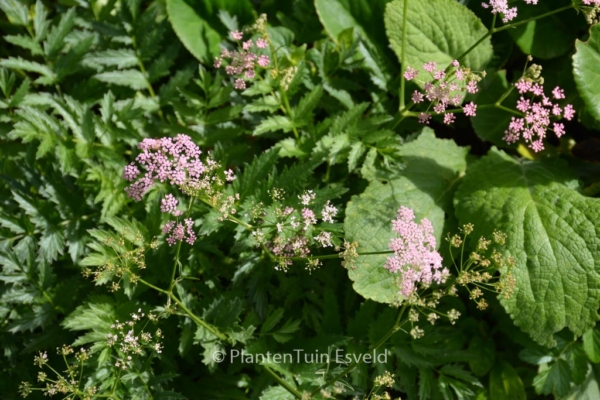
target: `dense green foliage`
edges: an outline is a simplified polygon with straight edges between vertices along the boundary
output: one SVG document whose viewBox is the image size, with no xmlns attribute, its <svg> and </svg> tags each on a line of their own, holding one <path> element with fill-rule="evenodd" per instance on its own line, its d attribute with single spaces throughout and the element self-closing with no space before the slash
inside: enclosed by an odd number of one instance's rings
<svg viewBox="0 0 600 400">
<path fill-rule="evenodd" d="M 519 16 L 507 24 L 475 0 L 313 0 L 252 2 L 248 0 L 0 0 L 0 347 L 0 399 L 16 399 L 26 387 L 44 388 L 57 382 L 72 387 L 54 398 L 173 399 L 259 399 L 263 400 L 344 398 L 461 399 L 600 399 L 600 207 L 600 28 L 599 11 L 579 0 L 543 0 L 536 6 L 518 0 Z M 399 277 L 385 268 L 394 219 L 401 205 L 414 210 L 417 220 L 429 219 L 445 267 L 476 266 L 481 236 L 496 237 L 498 229 L 508 235 L 492 247 L 513 261 L 490 269 L 495 283 L 484 294 L 485 306 L 466 284 L 434 304 L 442 318 L 428 322 L 429 311 L 416 323 L 411 302 L 399 293 Z M 184 196 L 166 182 L 155 185 L 138 203 L 127 196 L 123 169 L 139 155 L 138 143 L 147 138 L 173 137 L 183 133 L 218 162 L 217 194 Z M 544 151 L 534 152 L 522 140 L 508 145 L 504 137 L 512 118 L 524 115 L 514 107 L 520 96 L 513 85 L 524 75 L 545 86 L 547 96 L 556 85 L 564 89 L 564 99 L 555 96 L 561 107 L 572 103 L 576 117 L 563 119 L 566 135 L 547 134 Z M 435 115 L 425 128 L 416 119 L 434 111 L 410 98 L 427 84 L 402 78 L 409 66 L 426 75 L 423 65 L 434 60 L 442 70 L 456 59 L 477 74 L 478 93 L 460 93 L 458 104 L 477 103 L 477 115 L 469 119 L 457 103 L 452 126 Z M 300 227 L 312 252 L 287 259 L 275 251 L 283 209 L 295 207 L 306 190 L 313 191 L 315 215 L 331 204 L 339 210 L 334 222 Z M 224 49 L 237 49 L 229 33 L 240 30 L 248 38 L 267 38 L 269 63 L 237 91 L 235 79 L 213 63 Z M 171 192 L 184 204 L 198 240 L 169 246 L 163 229 L 170 216 L 161 210 L 161 200 Z M 138 351 L 113 345 L 108 334 L 126 335 L 129 319 L 150 335 Z M 475 228 L 458 250 L 446 241 L 472 223 Z M 292 354 L 294 359 L 280 362 L 251 357 L 268 354 Z M 384 362 L 356 362 L 356 355 L 385 354 Z M 512 296 L 497 295 L 509 277 L 515 281 Z M 542 69 L 543 82 L 535 74 L 529 54 Z M 236 176 L 232 183 L 220 183 L 229 168 Z M 330 235 L 332 246 L 319 245 L 318 235 Z M 394 375 L 394 383 L 384 384 L 386 371 Z M 28 398 L 44 398 L 44 392 L 34 390 Z"/>
</svg>

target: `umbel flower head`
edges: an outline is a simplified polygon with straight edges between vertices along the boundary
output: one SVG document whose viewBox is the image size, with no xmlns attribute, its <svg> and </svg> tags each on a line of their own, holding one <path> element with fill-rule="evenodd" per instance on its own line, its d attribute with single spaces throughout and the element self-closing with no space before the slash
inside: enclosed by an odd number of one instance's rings
<svg viewBox="0 0 600 400">
<path fill-rule="evenodd" d="M 553 88 L 551 96 L 546 96 L 544 92 L 544 81 L 541 75 L 541 66 L 533 64 L 526 71 L 524 75 L 515 85 L 521 96 L 517 103 L 516 108 L 525 115 L 521 118 L 513 117 L 503 138 L 508 144 L 516 142 L 522 137 L 533 151 L 538 152 L 544 149 L 543 141 L 548 130 L 552 130 L 559 139 L 566 132 L 563 123 L 551 122 L 552 118 L 557 119 L 562 117 L 569 121 L 574 117 L 575 111 L 571 103 L 561 107 L 556 101 L 565 99 L 564 91 L 559 87 Z"/>
<path fill-rule="evenodd" d="M 389 248 L 394 251 L 394 255 L 389 257 L 384 267 L 394 273 L 401 273 L 400 294 L 408 298 L 413 294 L 419 284 L 426 287 L 434 282 L 438 284 L 444 283 L 449 275 L 449 271 L 442 267 L 442 258 L 436 250 L 436 242 L 431 222 L 424 217 L 420 223 L 415 222 L 415 215 L 412 209 L 402 206 L 398 211 L 396 219 L 392 221 L 392 230 L 397 233 L 399 237 L 390 239 Z"/>
<path fill-rule="evenodd" d="M 430 102 L 427 112 L 423 112 L 419 114 L 418 119 L 420 123 L 428 124 L 431 117 L 429 110 L 432 106 L 434 114 L 444 114 L 443 120 L 446 125 L 452 124 L 455 120 L 455 114 L 456 110 L 449 112 L 447 110 L 449 106 L 459 107 L 463 101 L 464 93 L 477 93 L 478 89 L 477 85 L 484 74 L 475 74 L 468 68 L 460 66 L 458 61 L 454 60 L 447 69 L 438 69 L 436 62 L 428 62 L 423 65 L 423 69 L 430 74 L 430 79 L 423 81 L 423 92 L 416 90 L 412 94 L 411 99 L 416 105 L 426 100 Z M 472 117 L 476 116 L 477 105 L 471 102 L 462 107 L 464 114 Z M 415 69 L 409 66 L 404 73 L 404 78 L 409 81 L 418 78 L 419 72 Z"/>
<path fill-rule="evenodd" d="M 179 133 L 175 138 L 166 137 L 158 139 L 144 139 L 138 146 L 142 151 L 135 160 L 124 168 L 123 178 L 133 183 L 125 189 L 129 197 L 139 202 L 148 190 L 158 183 L 163 183 L 179 189 L 186 195 L 195 196 L 202 194 L 211 205 L 217 208 L 224 218 L 236 212 L 233 206 L 234 200 L 239 200 L 238 196 L 225 196 L 223 189 L 226 182 L 230 182 L 236 179 L 232 170 L 222 171 L 220 165 L 209 156 L 200 159 L 202 152 L 189 136 Z M 167 242 L 171 245 L 184 240 L 190 244 L 194 243 L 196 236 L 193 231 L 193 220 L 187 218 L 182 222 L 169 221 L 163 228 L 163 233 L 168 234 Z M 174 195 L 167 193 L 161 201 L 161 211 L 176 217 L 182 216 L 183 212 L 178 209 L 179 201 Z"/>
<path fill-rule="evenodd" d="M 239 50 L 231 50 L 223 49 L 220 57 L 216 57 L 214 63 L 214 68 L 221 68 L 224 62 L 226 63 L 225 72 L 235 79 L 234 84 L 234 89 L 246 89 L 246 80 L 254 79 L 256 75 L 256 66 L 265 68 L 271 63 L 267 54 L 259 54 L 259 51 L 268 47 L 269 43 L 265 38 L 260 38 L 255 41 L 251 39 L 243 41 L 243 33 L 239 31 L 234 31 L 229 33 L 232 39 L 237 41 L 240 46 Z"/>
</svg>

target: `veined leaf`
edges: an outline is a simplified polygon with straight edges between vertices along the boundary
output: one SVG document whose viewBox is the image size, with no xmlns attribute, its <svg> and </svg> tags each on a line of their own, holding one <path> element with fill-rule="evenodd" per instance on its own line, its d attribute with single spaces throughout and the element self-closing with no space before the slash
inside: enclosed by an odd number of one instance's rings
<svg viewBox="0 0 600 400">
<path fill-rule="evenodd" d="M 126 86 L 131 88 L 135 90 L 142 90 L 147 88 L 148 84 L 145 76 L 141 72 L 137 70 L 129 69 L 130 70 L 115 71 L 105 72 L 95 75 L 94 78 L 101 81 L 122 86 Z"/>
<path fill-rule="evenodd" d="M 133 50 L 127 49 L 114 50 L 110 49 L 104 51 L 92 53 L 88 55 L 84 58 L 83 63 L 92 67 L 104 67 L 108 66 L 112 67 L 116 67 L 120 69 L 133 67 L 137 65 L 138 60 Z"/>
<path fill-rule="evenodd" d="M 559 160 L 527 161 L 516 160 L 499 151 L 494 151 L 470 167 L 455 197 L 455 203 L 460 223 L 472 223 L 476 226 L 473 237 L 490 236 L 495 229 L 505 232 L 508 236 L 506 250 L 517 259 L 512 272 L 518 284 L 513 297 L 502 302 L 516 324 L 540 344 L 549 345 L 556 344 L 552 335 L 566 327 L 579 336 L 593 326 L 598 318 L 597 310 L 600 304 L 600 228 L 597 223 L 600 216 L 600 199 L 587 198 L 578 193 L 576 177 Z"/>
<path fill-rule="evenodd" d="M 194 57 L 203 63 L 208 64 L 212 62 L 212 58 L 221 53 L 218 45 L 221 40 L 220 34 L 213 29 L 202 17 L 198 15 L 194 9 L 183 0 L 167 0 L 167 10 L 171 24 L 175 32 L 181 41 Z"/>
<path fill-rule="evenodd" d="M 406 66 L 410 66 L 426 74 L 422 68 L 424 63 L 433 61 L 437 63 L 440 68 L 444 68 L 460 56 L 487 33 L 485 26 L 469 9 L 454 0 L 407 0 L 407 16 L 404 15 L 404 0 L 395 0 L 387 4 L 385 15 L 385 25 L 389 40 L 400 61 L 402 61 L 403 28 L 406 22 L 406 39 L 405 60 Z M 461 60 L 461 63 L 475 70 L 482 70 L 492 57 L 493 51 L 489 37 Z"/>
</svg>

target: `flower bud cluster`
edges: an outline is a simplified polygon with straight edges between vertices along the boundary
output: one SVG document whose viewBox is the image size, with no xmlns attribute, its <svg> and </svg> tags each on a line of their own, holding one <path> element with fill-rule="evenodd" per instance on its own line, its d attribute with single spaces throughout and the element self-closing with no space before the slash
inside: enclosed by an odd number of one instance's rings
<svg viewBox="0 0 600 400">
<path fill-rule="evenodd" d="M 159 354 L 162 352 L 162 345 L 161 341 L 163 337 L 161 330 L 157 329 L 153 334 L 142 329 L 136 331 L 135 325 L 145 317 L 145 315 L 140 308 L 136 312 L 131 314 L 131 320 L 124 322 L 115 321 L 111 326 L 111 332 L 106 336 L 107 345 L 115 349 L 118 355 L 117 360 L 114 364 L 115 367 L 120 369 L 125 370 L 131 367 L 135 356 L 146 356 L 147 351 Z M 155 321 L 156 317 L 150 313 L 148 319 Z"/>
<path fill-rule="evenodd" d="M 458 273 L 455 284 L 466 288 L 469 293 L 470 299 L 476 302 L 478 308 L 482 310 L 486 309 L 488 305 L 487 301 L 483 298 L 483 290 L 495 291 L 505 298 L 509 298 L 513 295 L 516 283 L 511 271 L 515 264 L 515 259 L 511 256 L 505 257 L 496 247 L 506 245 L 507 236 L 504 232 L 494 231 L 491 239 L 480 237 L 474 250 L 468 256 L 466 260 L 462 259 L 466 237 L 473 232 L 473 224 L 467 224 L 462 227 L 462 236 L 458 234 L 447 238 L 451 248 L 461 248 L 461 256 L 460 265 L 456 265 Z M 502 271 L 502 276 L 497 276 L 496 271 Z"/>
<path fill-rule="evenodd" d="M 111 235 L 107 235 L 102 238 L 101 242 L 104 247 L 104 252 L 110 251 L 114 252 L 114 257 L 110 257 L 105 263 L 93 268 L 88 267 L 83 270 L 83 274 L 86 278 L 92 276 L 97 285 L 112 281 L 110 290 L 117 291 L 121 288 L 120 284 L 123 278 L 127 278 L 130 282 L 135 284 L 139 278 L 138 272 L 146 268 L 145 257 L 145 253 L 147 249 L 144 245 L 145 240 L 140 231 L 133 231 L 125 226 L 120 236 L 116 237 Z M 159 243 L 155 241 L 150 244 L 150 248 L 156 248 Z M 111 280 L 117 278 L 116 282 Z"/>
<path fill-rule="evenodd" d="M 477 74 L 472 72 L 469 68 L 461 67 L 458 61 L 454 60 L 446 70 L 438 69 L 436 62 L 428 62 L 423 65 L 423 69 L 430 74 L 430 79 L 424 81 L 420 81 L 423 85 L 423 92 L 416 90 L 412 94 L 411 99 L 416 105 L 426 100 L 430 102 L 427 112 L 423 112 L 419 114 L 419 123 L 428 124 L 431 118 L 429 108 L 433 107 L 434 114 L 444 114 L 444 124 L 452 124 L 455 120 L 455 113 L 446 111 L 449 106 L 459 107 L 463 100 L 465 93 L 476 93 L 478 90 L 477 84 L 485 75 L 485 73 Z M 475 116 L 477 106 L 472 102 L 461 107 L 466 116 Z M 404 73 L 404 78 L 410 81 L 418 78 L 419 72 L 415 69 L 409 66 Z"/>
<path fill-rule="evenodd" d="M 47 352 L 40 352 L 34 359 L 34 364 L 42 369 L 46 368 L 56 377 L 50 378 L 47 373 L 43 371 L 38 372 L 37 381 L 46 386 L 40 387 L 35 387 L 29 382 L 21 382 L 19 389 L 20 395 L 24 398 L 34 391 L 39 391 L 50 397 L 60 393 L 65 398 L 78 398 L 86 400 L 91 400 L 97 394 L 98 388 L 81 379 L 85 362 L 90 358 L 89 352 L 83 348 L 76 352 L 71 346 L 64 345 L 57 349 L 57 354 L 61 356 L 66 365 L 66 369 L 63 375 L 49 365 L 49 361 Z"/>
</svg>

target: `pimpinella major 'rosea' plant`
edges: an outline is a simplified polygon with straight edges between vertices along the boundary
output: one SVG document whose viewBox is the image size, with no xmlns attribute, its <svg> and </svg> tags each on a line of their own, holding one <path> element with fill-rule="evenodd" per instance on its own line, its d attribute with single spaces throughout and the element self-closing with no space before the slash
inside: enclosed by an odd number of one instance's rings
<svg viewBox="0 0 600 400">
<path fill-rule="evenodd" d="M 599 264 L 597 136 L 600 93 L 596 80 L 600 36 L 597 1 L 575 0 L 457 2 L 448 0 L 270 2 L 157 0 L 60 3 L 0 0 L 2 40 L 0 59 L 0 342 L 4 350 L 0 367 L 1 396 L 135 399 L 152 398 L 357 399 L 595 398 L 597 392 Z"/>
</svg>

